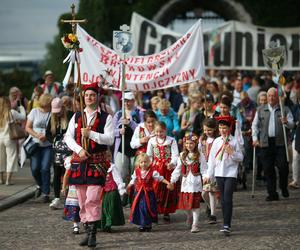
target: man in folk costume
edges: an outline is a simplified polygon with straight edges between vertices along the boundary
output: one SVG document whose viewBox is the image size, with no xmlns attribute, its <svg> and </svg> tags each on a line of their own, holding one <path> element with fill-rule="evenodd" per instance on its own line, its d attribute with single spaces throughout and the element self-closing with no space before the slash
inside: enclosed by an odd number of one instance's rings
<svg viewBox="0 0 300 250">
<path fill-rule="evenodd" d="M 80 207 L 80 215 L 81 221 L 87 225 L 86 236 L 80 243 L 81 247 L 87 245 L 90 247 L 96 246 L 96 236 L 97 228 L 96 224 L 100 219 L 100 193 L 105 182 L 106 172 L 110 165 L 106 152 L 109 146 L 113 144 L 114 138 L 113 129 L 112 116 L 100 109 L 98 105 L 99 101 L 98 92 L 99 94 L 99 88 L 97 83 L 93 83 L 88 85 L 83 85 L 85 107 L 83 117 L 80 112 L 75 113 L 70 121 L 65 137 L 65 140 L 68 146 L 73 152 L 71 163 L 71 169 L 69 179 L 69 184 L 75 185 Z M 82 147 L 85 139 L 87 142 L 87 148 Z M 87 125 L 85 129 L 83 126 L 83 119 L 84 119 Z"/>
</svg>

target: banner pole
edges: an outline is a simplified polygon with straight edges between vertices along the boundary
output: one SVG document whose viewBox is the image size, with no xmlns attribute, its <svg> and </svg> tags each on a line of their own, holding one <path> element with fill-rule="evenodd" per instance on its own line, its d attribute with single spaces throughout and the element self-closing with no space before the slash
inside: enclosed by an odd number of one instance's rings
<svg viewBox="0 0 300 250">
<path fill-rule="evenodd" d="M 123 54 L 122 71 L 122 121 L 125 119 L 125 90 L 124 92 L 125 86 L 125 54 Z M 121 144 L 122 150 L 122 165 L 124 164 L 125 158 L 125 133 L 123 133 L 122 136 L 122 146 Z M 124 131 L 125 128 L 124 123 L 122 122 L 122 130 Z"/>
</svg>

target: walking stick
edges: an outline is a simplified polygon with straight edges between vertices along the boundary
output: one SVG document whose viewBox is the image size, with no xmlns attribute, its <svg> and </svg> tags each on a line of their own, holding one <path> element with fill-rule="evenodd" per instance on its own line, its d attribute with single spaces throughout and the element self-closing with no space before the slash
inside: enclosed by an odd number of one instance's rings
<svg viewBox="0 0 300 250">
<path fill-rule="evenodd" d="M 253 150 L 253 166 L 252 181 L 252 198 L 254 198 L 255 182 L 256 166 L 256 147 L 254 147 Z"/>
</svg>

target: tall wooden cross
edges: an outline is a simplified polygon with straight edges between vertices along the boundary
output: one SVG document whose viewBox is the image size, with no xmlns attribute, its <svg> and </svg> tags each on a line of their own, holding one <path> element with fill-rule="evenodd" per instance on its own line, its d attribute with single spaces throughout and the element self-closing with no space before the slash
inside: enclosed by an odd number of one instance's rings
<svg viewBox="0 0 300 250">
<path fill-rule="evenodd" d="M 81 116 L 84 117 L 84 112 L 83 95 L 81 89 L 82 89 L 81 82 L 80 64 L 76 56 L 77 74 L 77 80 L 76 87 L 74 93 L 74 105 L 72 106 L 75 106 L 76 94 L 78 90 L 79 92 L 80 104 L 80 108 Z M 75 4 L 72 4 L 71 7 L 72 20 L 66 20 L 62 19 L 61 22 L 63 23 L 67 23 L 71 24 L 72 28 L 72 32 L 75 36 L 76 32 L 76 27 L 78 23 L 86 23 L 88 19 L 76 20 L 75 8 Z M 88 140 L 84 138 L 83 139 L 83 147 L 86 151 L 88 148 Z M 83 123 L 83 128 L 86 128 L 87 125 L 85 119 L 82 119 Z"/>
<path fill-rule="evenodd" d="M 67 23 L 71 24 L 72 28 L 72 33 L 75 34 L 76 34 L 76 25 L 79 23 L 86 23 L 87 21 L 87 19 L 76 20 L 75 8 L 75 4 L 72 4 L 71 6 L 71 10 L 72 20 L 67 20 L 61 19 L 62 24 L 63 23 Z"/>
</svg>

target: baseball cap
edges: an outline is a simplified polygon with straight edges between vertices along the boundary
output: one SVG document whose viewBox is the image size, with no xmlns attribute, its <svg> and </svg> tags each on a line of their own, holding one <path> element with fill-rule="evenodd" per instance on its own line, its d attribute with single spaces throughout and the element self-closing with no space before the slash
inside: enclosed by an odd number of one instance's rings
<svg viewBox="0 0 300 250">
<path fill-rule="evenodd" d="M 134 94 L 131 92 L 125 92 L 124 97 L 125 100 L 134 100 L 135 98 L 134 99 Z"/>
<path fill-rule="evenodd" d="M 45 77 L 49 75 L 53 75 L 53 72 L 51 70 L 47 70 L 46 72 L 45 70 L 44 77 Z"/>
<path fill-rule="evenodd" d="M 53 99 L 51 103 L 51 112 L 54 113 L 60 113 L 62 108 L 63 104 L 62 100 L 59 98 L 57 97 Z"/>
</svg>

